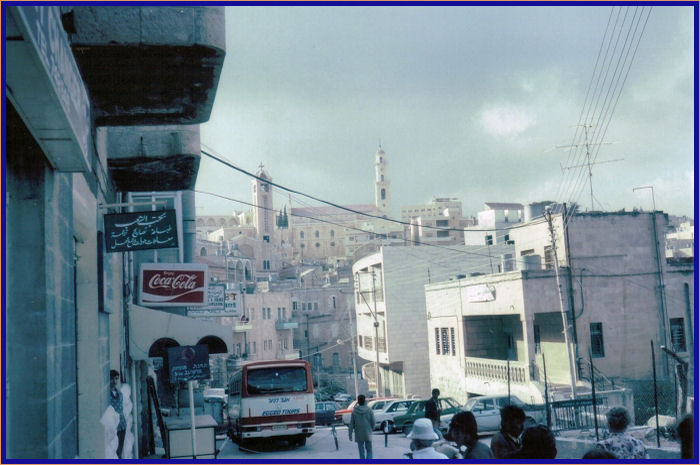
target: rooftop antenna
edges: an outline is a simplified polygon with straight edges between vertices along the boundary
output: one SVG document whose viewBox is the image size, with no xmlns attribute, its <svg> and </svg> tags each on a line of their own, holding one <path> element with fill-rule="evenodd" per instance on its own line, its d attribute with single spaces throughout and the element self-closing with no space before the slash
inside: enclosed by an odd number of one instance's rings
<svg viewBox="0 0 700 465">
<path fill-rule="evenodd" d="M 593 146 L 608 145 L 612 144 L 612 142 L 589 142 L 588 137 L 588 129 L 594 126 L 591 124 L 576 125 L 582 128 L 583 126 L 585 139 L 583 144 L 576 144 L 557 146 L 555 148 L 576 149 L 580 147 L 585 147 L 586 155 L 586 162 L 582 164 L 567 167 L 561 166 L 562 171 L 567 170 L 585 167 L 588 167 L 588 173 L 591 202 L 591 211 L 594 211 L 594 199 L 592 181 L 592 166 L 595 165 L 616 162 L 624 160 L 623 158 L 593 162 L 591 160 L 591 152 L 590 148 Z"/>
</svg>

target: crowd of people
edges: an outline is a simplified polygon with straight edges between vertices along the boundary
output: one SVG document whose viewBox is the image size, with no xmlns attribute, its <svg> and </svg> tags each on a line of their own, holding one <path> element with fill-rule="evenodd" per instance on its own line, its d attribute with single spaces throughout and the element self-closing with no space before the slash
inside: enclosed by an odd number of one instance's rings
<svg viewBox="0 0 700 465">
<path fill-rule="evenodd" d="M 526 424 L 526 415 L 522 408 L 511 404 L 501 409 L 501 428 L 491 439 L 490 447 L 479 441 L 476 418 L 471 411 L 462 411 L 452 416 L 447 433 L 443 436 L 439 428 L 440 412 L 438 398 L 441 391 L 433 389 L 432 396 L 426 405 L 425 417 L 416 420 L 407 438 L 411 440 L 410 449 L 404 456 L 413 459 L 538 459 L 551 460 L 557 457 L 556 439 L 550 428 L 541 424 Z M 614 407 L 607 412 L 608 434 L 583 455 L 582 459 L 599 460 L 624 459 L 648 459 L 649 455 L 643 443 L 626 431 L 631 421 L 630 413 L 624 407 Z M 350 441 L 355 433 L 360 459 L 372 459 L 372 433 L 375 420 L 372 410 L 367 406 L 365 396 L 360 395 L 352 412 L 349 428 Z M 687 415 L 678 423 L 677 430 L 681 445 L 681 459 L 693 458 L 693 416 Z"/>
</svg>

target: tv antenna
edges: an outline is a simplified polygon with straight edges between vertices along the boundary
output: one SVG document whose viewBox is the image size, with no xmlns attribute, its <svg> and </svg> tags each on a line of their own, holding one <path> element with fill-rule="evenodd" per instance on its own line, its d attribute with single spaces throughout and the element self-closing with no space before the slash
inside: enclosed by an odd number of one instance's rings
<svg viewBox="0 0 700 465">
<path fill-rule="evenodd" d="M 584 146 L 586 155 L 586 162 L 582 164 L 564 167 L 560 165 L 562 171 L 580 168 L 587 167 L 588 171 L 589 185 L 591 201 L 591 210 L 594 210 L 594 199 L 592 181 L 592 168 L 594 165 L 611 163 L 625 160 L 622 158 L 599 161 L 600 162 L 591 161 L 591 146 L 611 145 L 613 142 L 589 142 L 588 137 L 588 129 L 594 126 L 590 124 L 577 125 L 584 128 L 584 142 L 581 144 L 576 144 L 556 146 L 556 148 L 572 150 L 570 149 L 577 149 Z"/>
</svg>

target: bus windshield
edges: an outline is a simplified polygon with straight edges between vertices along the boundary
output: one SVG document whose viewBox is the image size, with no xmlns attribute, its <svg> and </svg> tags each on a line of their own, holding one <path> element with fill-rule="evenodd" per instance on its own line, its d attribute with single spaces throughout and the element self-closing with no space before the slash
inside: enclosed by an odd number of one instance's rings
<svg viewBox="0 0 700 465">
<path fill-rule="evenodd" d="M 289 392 L 307 392 L 307 376 L 305 367 L 264 367 L 249 370 L 247 374 L 247 389 L 249 394 L 261 394 Z"/>
</svg>

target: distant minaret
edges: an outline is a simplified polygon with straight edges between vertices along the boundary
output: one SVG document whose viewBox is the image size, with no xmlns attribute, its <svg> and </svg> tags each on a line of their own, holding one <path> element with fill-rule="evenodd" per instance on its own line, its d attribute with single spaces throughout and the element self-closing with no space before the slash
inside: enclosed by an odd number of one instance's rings
<svg viewBox="0 0 700 465">
<path fill-rule="evenodd" d="M 375 156 L 375 206 L 386 216 L 391 216 L 391 197 L 390 184 L 387 172 L 387 162 L 386 155 L 382 148 L 381 149 L 381 142 Z"/>
<path fill-rule="evenodd" d="M 274 214 L 271 187 L 269 183 L 254 178 L 252 182 L 253 186 L 254 222 L 256 229 L 258 238 L 269 242 L 272 240 L 272 236 L 274 229 Z M 263 168 L 262 162 L 259 167 L 260 168 L 256 175 L 260 178 L 268 181 L 272 180 L 269 174 Z"/>
</svg>

